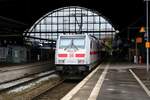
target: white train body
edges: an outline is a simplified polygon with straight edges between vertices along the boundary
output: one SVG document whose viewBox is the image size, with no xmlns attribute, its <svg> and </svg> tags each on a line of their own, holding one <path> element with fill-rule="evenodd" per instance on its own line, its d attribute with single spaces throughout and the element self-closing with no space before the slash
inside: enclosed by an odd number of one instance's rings
<svg viewBox="0 0 150 100">
<path fill-rule="evenodd" d="M 58 39 L 56 44 L 55 59 L 56 70 L 60 72 L 86 72 L 91 70 L 98 61 L 100 57 L 99 51 L 100 47 L 99 41 L 95 38 L 86 34 L 76 34 L 72 35 L 60 35 Z"/>
</svg>

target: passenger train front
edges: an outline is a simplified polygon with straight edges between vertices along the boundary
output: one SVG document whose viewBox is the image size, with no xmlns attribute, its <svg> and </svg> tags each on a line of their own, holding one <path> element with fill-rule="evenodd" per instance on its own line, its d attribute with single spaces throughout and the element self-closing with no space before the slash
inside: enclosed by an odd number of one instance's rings
<svg viewBox="0 0 150 100">
<path fill-rule="evenodd" d="M 64 74 L 81 75 L 82 75 L 88 72 L 97 64 L 100 57 L 99 51 L 100 47 L 99 41 L 94 37 L 86 34 L 75 34 L 73 35 L 60 35 L 58 39 L 56 44 L 55 59 L 56 70 L 60 73 L 64 75 Z"/>
</svg>

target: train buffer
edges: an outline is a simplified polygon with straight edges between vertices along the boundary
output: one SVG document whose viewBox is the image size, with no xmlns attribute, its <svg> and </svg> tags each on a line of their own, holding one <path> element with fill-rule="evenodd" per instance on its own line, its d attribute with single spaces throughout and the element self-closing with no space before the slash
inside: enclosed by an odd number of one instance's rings
<svg viewBox="0 0 150 100">
<path fill-rule="evenodd" d="M 121 64 L 115 64 L 108 63 L 110 64 L 101 64 L 94 70 L 85 78 L 77 85 L 67 94 L 60 100 L 150 100 L 150 84 L 150 80 L 146 80 L 149 81 L 149 82 L 146 82 L 144 79 L 150 78 L 150 73 L 147 74 L 149 75 L 145 75 L 146 68 L 144 67 L 147 65 L 135 66 L 137 65 Z"/>
</svg>

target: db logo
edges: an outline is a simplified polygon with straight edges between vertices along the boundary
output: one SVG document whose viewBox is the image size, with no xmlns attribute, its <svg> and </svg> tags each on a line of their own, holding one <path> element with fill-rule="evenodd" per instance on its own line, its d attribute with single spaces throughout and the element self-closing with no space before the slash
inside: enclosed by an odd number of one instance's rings
<svg viewBox="0 0 150 100">
<path fill-rule="evenodd" d="M 73 54 L 69 54 L 69 57 L 73 57 L 75 55 Z"/>
</svg>

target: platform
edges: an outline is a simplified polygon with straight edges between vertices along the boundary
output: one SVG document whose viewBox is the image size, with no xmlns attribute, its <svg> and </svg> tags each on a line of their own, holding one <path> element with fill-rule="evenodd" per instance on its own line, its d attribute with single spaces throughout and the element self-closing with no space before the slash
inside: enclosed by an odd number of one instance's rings
<svg viewBox="0 0 150 100">
<path fill-rule="evenodd" d="M 126 64 L 128 63 L 123 64 L 117 63 L 119 64 L 106 63 L 108 64 L 102 64 L 100 65 L 84 79 L 74 88 L 65 96 L 60 100 L 150 100 L 150 87 L 149 89 L 150 83 L 148 79 L 146 83 L 145 80 L 146 78 L 149 77 L 150 73 L 146 73 L 148 74 L 145 77 L 144 73 L 146 69 L 145 65 L 141 65 L 135 66 L 131 64 Z M 139 74 L 141 73 L 141 70 L 143 74 Z"/>
</svg>

